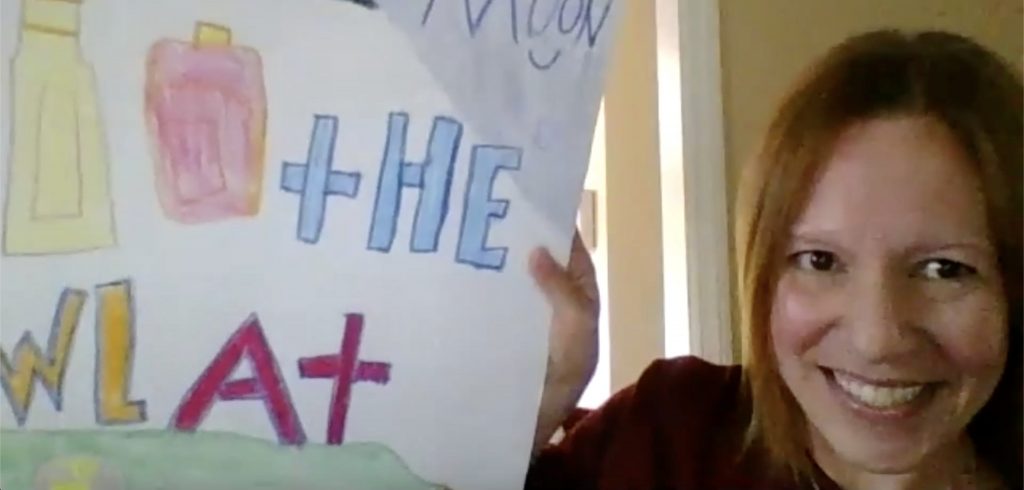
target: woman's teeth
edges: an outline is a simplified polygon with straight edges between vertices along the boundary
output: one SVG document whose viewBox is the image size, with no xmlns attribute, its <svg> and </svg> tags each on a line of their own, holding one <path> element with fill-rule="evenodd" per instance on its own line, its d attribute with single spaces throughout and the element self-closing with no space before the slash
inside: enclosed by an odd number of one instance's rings
<svg viewBox="0 0 1024 490">
<path fill-rule="evenodd" d="M 863 405 L 878 409 L 889 409 L 906 404 L 916 398 L 925 388 L 924 384 L 896 386 L 880 386 L 864 382 L 839 372 L 834 372 L 834 378 L 839 386 L 848 394 Z"/>
</svg>

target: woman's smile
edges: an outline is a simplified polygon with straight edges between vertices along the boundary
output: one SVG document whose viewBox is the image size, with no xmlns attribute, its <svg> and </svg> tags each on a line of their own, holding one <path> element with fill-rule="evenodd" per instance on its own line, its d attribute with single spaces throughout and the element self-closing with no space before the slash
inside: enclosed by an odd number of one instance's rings
<svg viewBox="0 0 1024 490">
<path fill-rule="evenodd" d="M 873 422 L 899 421 L 916 416 L 925 409 L 941 386 L 942 382 L 920 382 L 891 379 L 872 379 L 842 371 L 822 368 L 822 372 L 835 398 L 857 416 L 868 419 Z"/>
</svg>

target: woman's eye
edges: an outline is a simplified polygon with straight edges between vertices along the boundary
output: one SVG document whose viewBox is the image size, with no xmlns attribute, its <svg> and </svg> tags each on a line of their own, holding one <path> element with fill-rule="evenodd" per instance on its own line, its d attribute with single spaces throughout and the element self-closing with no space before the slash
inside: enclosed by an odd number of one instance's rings
<svg viewBox="0 0 1024 490">
<path fill-rule="evenodd" d="M 922 265 L 921 272 L 924 277 L 928 279 L 942 279 L 949 280 L 960 279 L 977 274 L 977 270 L 970 266 L 954 260 L 946 259 L 932 259 L 925 261 Z"/>
<path fill-rule="evenodd" d="M 838 261 L 835 255 L 831 252 L 816 250 L 799 252 L 792 257 L 798 268 L 803 270 L 825 272 L 830 272 L 836 270 L 838 266 Z"/>
</svg>

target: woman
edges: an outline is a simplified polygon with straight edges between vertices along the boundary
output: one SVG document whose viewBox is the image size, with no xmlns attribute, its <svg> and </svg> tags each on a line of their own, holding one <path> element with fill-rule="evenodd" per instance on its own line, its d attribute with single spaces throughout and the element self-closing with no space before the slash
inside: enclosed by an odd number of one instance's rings
<svg viewBox="0 0 1024 490">
<path fill-rule="evenodd" d="M 527 482 L 527 488 L 604 489 L 957 489 L 1020 488 L 1022 469 L 1021 341 L 1022 273 L 1022 86 L 1019 78 L 993 54 L 966 38 L 934 31 L 912 35 L 883 30 L 855 37 L 834 48 L 805 76 L 781 106 L 741 188 L 737 224 L 744 349 L 742 366 L 718 367 L 692 357 L 654 362 L 638 380 L 577 424 L 558 445 L 542 447 L 572 408 L 593 371 L 596 357 L 597 295 L 589 259 L 577 243 L 567 269 L 562 269 L 543 250 L 533 256 L 532 273 L 554 309 L 549 372 L 538 422 L 537 449 Z"/>
</svg>

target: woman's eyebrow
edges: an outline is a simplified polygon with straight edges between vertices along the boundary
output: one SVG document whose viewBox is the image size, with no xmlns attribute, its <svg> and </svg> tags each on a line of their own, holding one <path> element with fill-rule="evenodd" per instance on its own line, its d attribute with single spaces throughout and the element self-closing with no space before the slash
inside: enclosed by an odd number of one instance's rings
<svg viewBox="0 0 1024 490">
<path fill-rule="evenodd" d="M 798 226 L 793 229 L 789 235 L 790 242 L 811 243 L 815 243 L 823 245 L 834 246 L 840 241 L 841 230 L 832 228 L 825 228 Z"/>
<path fill-rule="evenodd" d="M 966 251 L 972 253 L 986 255 L 992 255 L 995 251 L 995 247 L 988 240 L 965 240 L 961 238 L 950 240 L 936 240 L 922 243 L 909 247 L 908 251 L 915 254 L 923 254 L 954 251 Z"/>
</svg>

